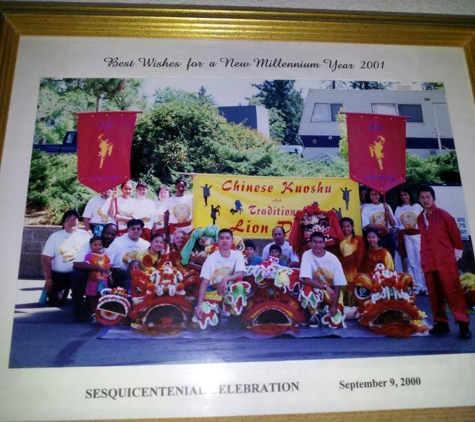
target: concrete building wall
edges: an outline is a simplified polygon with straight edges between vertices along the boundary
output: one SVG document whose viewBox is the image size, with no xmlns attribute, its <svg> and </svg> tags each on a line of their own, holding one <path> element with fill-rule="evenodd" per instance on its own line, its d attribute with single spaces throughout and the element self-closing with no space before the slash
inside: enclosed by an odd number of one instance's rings
<svg viewBox="0 0 475 422">
<path fill-rule="evenodd" d="M 19 278 L 24 279 L 44 278 L 42 267 L 42 253 L 45 242 L 51 234 L 61 229 L 59 226 L 24 226 L 22 241 L 22 248 L 20 260 L 19 274 Z"/>
<path fill-rule="evenodd" d="M 269 115 L 267 108 L 261 106 L 248 105 L 250 106 L 224 106 L 218 107 L 220 114 L 225 117 L 228 122 L 244 126 L 250 128 L 259 132 L 265 136 L 270 137 Z"/>
<path fill-rule="evenodd" d="M 406 104 L 421 105 L 423 117 L 423 123 L 407 121 L 407 137 L 434 137 L 437 126 L 444 137 L 453 137 L 449 119 L 447 114 L 436 123 L 434 112 L 434 104 L 446 104 L 445 92 L 439 91 L 396 91 L 374 90 L 322 90 L 309 90 L 304 110 L 302 116 L 299 134 L 304 135 L 311 135 L 318 131 L 318 135 L 340 135 L 338 122 L 311 122 L 314 103 L 341 103 L 345 112 L 373 113 L 371 105 L 376 103 L 395 104 Z"/>
<path fill-rule="evenodd" d="M 258 125 L 258 129 L 260 133 L 261 133 L 265 136 L 270 137 L 269 113 L 268 109 L 262 106 L 257 106 L 256 109 L 256 113 Z"/>
</svg>

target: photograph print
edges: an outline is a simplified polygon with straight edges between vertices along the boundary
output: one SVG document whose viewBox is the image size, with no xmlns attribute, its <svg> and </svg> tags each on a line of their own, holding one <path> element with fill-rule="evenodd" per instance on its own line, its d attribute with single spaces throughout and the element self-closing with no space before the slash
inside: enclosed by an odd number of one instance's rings
<svg viewBox="0 0 475 422">
<path fill-rule="evenodd" d="M 474 353 L 470 327 L 475 307 L 475 264 L 454 140 L 444 85 L 438 82 L 210 79 L 125 79 L 43 78 L 40 82 L 28 189 L 9 368 L 81 367 L 337 359 Z"/>
</svg>

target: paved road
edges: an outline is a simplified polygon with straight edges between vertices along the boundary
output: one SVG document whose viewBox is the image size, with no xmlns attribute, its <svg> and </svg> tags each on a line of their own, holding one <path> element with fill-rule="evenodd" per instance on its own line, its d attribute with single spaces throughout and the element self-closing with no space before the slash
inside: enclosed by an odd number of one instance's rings
<svg viewBox="0 0 475 422">
<path fill-rule="evenodd" d="M 412 337 L 408 339 L 380 338 L 338 338 L 334 337 L 297 339 L 289 337 L 256 340 L 245 338 L 239 338 L 230 340 L 204 339 L 198 340 L 180 339 L 152 340 L 148 341 L 136 339 L 128 340 L 103 340 L 96 338 L 104 327 L 97 325 L 75 323 L 72 318 L 72 309 L 70 304 L 61 309 L 42 307 L 37 304 L 43 282 L 39 280 L 19 280 L 10 361 L 10 368 L 68 367 L 167 364 L 271 361 L 376 357 L 468 353 L 475 353 L 475 339 L 468 341 L 459 340 L 457 327 L 452 323 L 450 335 L 442 337 Z M 429 314 L 427 297 L 421 297 L 418 302 L 419 307 Z M 473 328 L 475 317 L 471 315 Z"/>
</svg>

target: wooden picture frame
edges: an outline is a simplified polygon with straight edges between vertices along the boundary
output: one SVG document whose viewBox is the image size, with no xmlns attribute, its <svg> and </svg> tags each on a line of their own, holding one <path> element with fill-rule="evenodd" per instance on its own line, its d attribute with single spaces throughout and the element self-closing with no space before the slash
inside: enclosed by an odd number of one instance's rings
<svg viewBox="0 0 475 422">
<path fill-rule="evenodd" d="M 58 36 L 202 39 L 211 40 L 284 41 L 418 46 L 451 47 L 463 49 L 470 79 L 472 92 L 475 98 L 475 21 L 469 18 L 405 16 L 392 14 L 274 11 L 210 8 L 206 10 L 195 8 L 130 7 L 116 6 L 71 6 L 17 5 L 5 4 L 0 6 L 1 18 L 0 25 L 0 155 L 3 151 L 17 53 L 20 39 L 29 36 Z M 346 418 L 357 421 L 382 419 L 395 421 L 437 419 L 469 420 L 473 418 L 475 407 L 471 407 L 339 413 L 287 415 L 259 417 L 260 420 L 287 421 L 308 421 L 312 420 L 331 421 Z M 246 417 L 224 418 L 219 420 L 253 420 L 252 416 Z"/>
</svg>

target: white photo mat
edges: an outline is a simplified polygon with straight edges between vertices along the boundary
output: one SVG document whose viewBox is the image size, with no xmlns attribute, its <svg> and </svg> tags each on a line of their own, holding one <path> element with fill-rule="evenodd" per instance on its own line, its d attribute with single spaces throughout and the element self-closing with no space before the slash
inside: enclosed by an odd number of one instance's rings
<svg viewBox="0 0 475 422">
<path fill-rule="evenodd" d="M 23 36 L 20 41 L 0 176 L 0 191 L 3 195 L 0 216 L 3 226 L 2 252 L 0 257 L 3 279 L 0 303 L 0 420 L 126 419 L 131 418 L 228 416 L 446 407 L 474 405 L 475 378 L 475 354 L 302 361 L 290 357 L 288 362 L 268 362 L 86 368 L 25 369 L 8 369 L 24 215 L 40 77 L 219 78 L 349 80 L 444 82 L 450 117 L 464 190 L 469 224 L 475 228 L 475 196 L 471 194 L 475 180 L 475 168 L 472 161 L 475 156 L 475 108 L 464 54 L 461 48 L 358 45 L 343 44 L 230 41 L 29 37 Z M 248 62 L 262 56 L 277 57 L 289 62 L 322 62 L 326 59 L 355 66 L 334 71 L 328 66 L 312 69 L 258 68 L 251 66 L 244 69 L 224 67 L 219 58 L 229 57 Z M 274 383 L 299 385 L 291 391 L 229 394 L 238 385 L 255 383 L 261 385 Z M 139 57 L 154 57 L 183 63 L 181 67 L 172 69 L 141 67 Z M 386 387 L 343 389 L 340 382 L 387 381 Z M 390 388 L 388 380 L 415 376 L 421 380 L 421 386 Z M 119 389 L 130 388 L 128 398 L 93 398 L 97 391 Z M 210 394 L 178 396 L 168 395 L 172 388 L 181 386 L 200 388 Z M 107 57 L 119 57 L 120 61 L 137 63 L 132 67 L 111 67 L 103 60 Z M 363 61 L 384 62 L 384 68 L 376 70 L 360 69 Z M 163 396 L 148 398 L 152 387 L 165 387 Z M 204 64 L 186 71 L 189 57 Z M 212 61 L 221 63 L 214 67 L 208 66 Z"/>
</svg>

